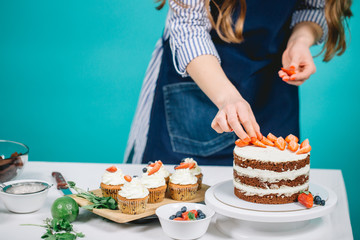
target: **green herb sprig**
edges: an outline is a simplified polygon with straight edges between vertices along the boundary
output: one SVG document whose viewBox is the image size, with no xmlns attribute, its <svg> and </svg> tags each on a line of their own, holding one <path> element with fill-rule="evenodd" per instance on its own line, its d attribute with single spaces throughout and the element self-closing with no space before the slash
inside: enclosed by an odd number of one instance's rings
<svg viewBox="0 0 360 240">
<path fill-rule="evenodd" d="M 73 189 L 77 192 L 76 196 L 81 197 L 93 203 L 92 205 L 87 205 L 82 207 L 88 210 L 97 209 L 109 209 L 113 210 L 117 209 L 117 204 L 115 200 L 111 197 L 101 197 L 97 196 L 93 193 L 82 189 L 77 187 L 76 186 L 75 182 L 71 181 L 68 181 L 68 183 L 69 187 Z"/>
<path fill-rule="evenodd" d="M 64 219 L 52 219 L 48 218 L 44 220 L 44 225 L 30 224 L 21 224 L 21 226 L 37 226 L 46 228 L 46 233 L 44 233 L 41 237 L 42 239 L 49 240 L 74 240 L 78 238 L 82 238 L 86 236 L 84 234 L 80 232 L 76 232 L 73 230 L 73 226 L 68 220 Z"/>
</svg>

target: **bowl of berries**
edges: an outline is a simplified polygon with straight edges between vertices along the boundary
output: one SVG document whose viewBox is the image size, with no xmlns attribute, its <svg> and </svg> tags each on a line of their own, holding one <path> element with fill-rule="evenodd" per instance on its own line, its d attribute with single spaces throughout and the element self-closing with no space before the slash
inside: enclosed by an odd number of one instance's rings
<svg viewBox="0 0 360 240">
<path fill-rule="evenodd" d="M 192 203 L 174 203 L 170 204 L 167 204 L 157 208 L 156 213 L 160 221 L 161 226 L 166 235 L 172 238 L 179 239 L 195 239 L 200 237 L 205 234 L 209 226 L 212 217 L 214 216 L 215 212 L 204 204 Z"/>
</svg>

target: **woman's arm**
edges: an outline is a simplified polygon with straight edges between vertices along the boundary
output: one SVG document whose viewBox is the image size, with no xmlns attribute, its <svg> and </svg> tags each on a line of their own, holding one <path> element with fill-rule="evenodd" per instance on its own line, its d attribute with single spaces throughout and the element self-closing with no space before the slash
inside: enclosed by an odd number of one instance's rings
<svg viewBox="0 0 360 240">
<path fill-rule="evenodd" d="M 290 28 L 294 28 L 292 34 L 288 42 L 287 47 L 283 54 L 282 59 L 283 67 L 288 68 L 292 65 L 296 70 L 296 74 L 289 76 L 284 71 L 279 71 L 279 76 L 285 81 L 290 84 L 299 86 L 313 74 L 316 70 L 309 48 L 316 43 L 321 43 L 326 38 L 327 32 L 327 25 L 324 13 L 325 0 L 302 0 L 297 10 L 293 14 Z"/>
<path fill-rule="evenodd" d="M 190 75 L 200 88 L 219 109 L 219 111 L 212 122 L 212 126 L 218 133 L 234 131 L 238 137 L 250 141 L 250 138 L 262 137 L 259 127 L 249 105 L 241 96 L 237 90 L 228 79 L 222 69 L 220 63 L 220 58 L 211 39 L 209 32 L 211 27 L 203 0 L 181 0 L 179 1 L 169 0 L 171 12 L 170 19 L 170 41 L 174 58 L 174 63 L 175 67 L 182 76 L 186 76 Z"/>
<path fill-rule="evenodd" d="M 296 73 L 290 76 L 287 75 L 284 71 L 280 70 L 279 75 L 283 80 L 292 85 L 298 86 L 304 83 L 316 70 L 316 68 L 310 51 L 310 47 L 317 42 L 321 38 L 322 34 L 322 28 L 315 23 L 309 22 L 303 22 L 298 24 L 294 27 L 293 32 L 288 42 L 287 47 L 283 54 L 282 59 L 283 67 L 288 68 L 291 66 L 295 67 Z"/>
<path fill-rule="evenodd" d="M 211 125 L 213 129 L 217 131 L 218 133 L 227 132 L 234 130 L 237 136 L 245 141 L 249 142 L 251 137 L 252 141 L 255 138 L 261 139 L 262 137 L 259 126 L 256 121 L 250 106 L 242 97 L 238 91 L 231 82 L 227 78 L 218 61 L 214 56 L 208 55 L 202 55 L 192 60 L 187 67 L 187 71 L 192 78 L 202 90 L 219 109 L 219 110 Z"/>
</svg>

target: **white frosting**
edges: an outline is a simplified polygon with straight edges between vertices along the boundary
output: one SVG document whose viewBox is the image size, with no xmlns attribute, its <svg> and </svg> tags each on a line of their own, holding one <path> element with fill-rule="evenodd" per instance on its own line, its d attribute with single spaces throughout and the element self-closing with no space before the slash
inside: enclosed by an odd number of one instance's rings
<svg viewBox="0 0 360 240">
<path fill-rule="evenodd" d="M 124 184 L 126 181 L 122 172 L 121 169 L 118 168 L 116 172 L 112 172 L 106 171 L 105 172 L 102 177 L 102 183 L 109 185 L 117 185 Z"/>
<path fill-rule="evenodd" d="M 235 162 L 233 167 L 239 176 L 245 176 L 253 178 L 257 178 L 264 182 L 277 182 L 283 179 L 288 180 L 293 180 L 298 177 L 302 175 L 308 175 L 310 170 L 310 166 L 309 164 L 304 167 L 297 170 L 290 170 L 282 172 L 277 172 L 268 170 L 254 169 L 249 167 L 245 168 L 240 167 L 236 165 L 235 166 Z"/>
<path fill-rule="evenodd" d="M 177 169 L 170 177 L 170 182 L 175 184 L 182 185 L 186 185 L 193 184 L 197 183 L 197 178 L 188 170 L 190 169 Z"/>
<path fill-rule="evenodd" d="M 259 147 L 251 145 L 249 146 L 241 147 L 235 146 L 234 151 L 236 155 L 244 158 L 257 160 L 269 162 L 280 162 L 295 161 L 304 159 L 311 153 L 301 154 L 297 154 L 287 149 L 283 151 L 282 151 L 276 147 L 267 146 L 266 148 Z"/>
<path fill-rule="evenodd" d="M 264 189 L 251 186 L 240 183 L 235 180 L 233 181 L 234 187 L 243 192 L 245 192 L 244 195 L 248 196 L 252 196 L 257 195 L 262 196 L 271 194 L 275 194 L 278 196 L 283 195 L 287 196 L 287 197 L 299 192 L 307 189 L 309 185 L 308 181 L 304 184 L 293 187 L 285 186 L 284 185 L 279 187 L 277 186 L 273 186 L 273 188 Z"/>
<path fill-rule="evenodd" d="M 151 175 L 149 175 L 146 173 L 143 174 L 141 180 L 141 182 L 145 187 L 150 188 L 155 188 L 163 186 L 166 184 L 165 180 L 161 172 L 159 171 Z"/>
<path fill-rule="evenodd" d="M 196 161 L 192 158 L 186 158 L 185 157 L 184 162 L 189 163 L 195 162 L 193 163 L 195 163 L 195 167 L 191 169 L 190 170 L 191 173 L 195 175 L 199 175 L 201 173 L 201 169 L 198 165 Z"/>
<path fill-rule="evenodd" d="M 148 196 L 149 192 L 147 188 L 142 184 L 139 178 L 134 178 L 130 181 L 132 182 L 126 182 L 119 192 L 119 195 L 128 199 L 139 199 Z"/>
</svg>

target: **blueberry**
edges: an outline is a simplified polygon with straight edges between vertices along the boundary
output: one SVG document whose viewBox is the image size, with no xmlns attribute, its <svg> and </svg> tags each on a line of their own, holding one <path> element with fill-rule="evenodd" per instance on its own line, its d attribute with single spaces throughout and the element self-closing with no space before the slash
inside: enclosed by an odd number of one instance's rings
<svg viewBox="0 0 360 240">
<path fill-rule="evenodd" d="M 137 175 L 133 175 L 133 178 L 137 178 L 139 176 Z"/>
<path fill-rule="evenodd" d="M 198 214 L 204 213 L 201 211 L 203 210 L 198 209 L 200 210 L 197 210 Z"/>
<path fill-rule="evenodd" d="M 178 211 L 175 216 L 178 217 L 182 217 L 182 212 L 180 211 Z"/>
<path fill-rule="evenodd" d="M 146 173 L 147 172 L 147 168 L 146 167 L 142 169 L 143 173 Z"/>
<path fill-rule="evenodd" d="M 205 219 L 206 217 L 206 215 L 204 214 L 202 214 L 200 215 L 199 216 L 200 219 Z"/>
<path fill-rule="evenodd" d="M 321 206 L 325 206 L 325 200 L 321 200 L 320 204 Z"/>
<path fill-rule="evenodd" d="M 175 170 L 177 166 L 174 166 L 174 168 Z"/>
<path fill-rule="evenodd" d="M 321 201 L 321 197 L 317 195 L 314 197 L 314 204 L 319 205 Z"/>
<path fill-rule="evenodd" d="M 172 220 L 177 217 L 174 215 L 172 215 L 168 218 L 171 220 Z"/>
<path fill-rule="evenodd" d="M 153 164 L 153 163 L 154 162 L 150 161 L 149 160 L 148 165 Z"/>
<path fill-rule="evenodd" d="M 186 205 L 185 207 L 184 205 L 181 209 L 182 214 L 183 213 L 187 211 Z"/>
<path fill-rule="evenodd" d="M 182 159 L 181 161 L 182 163 L 185 162 L 185 159 Z"/>
</svg>

